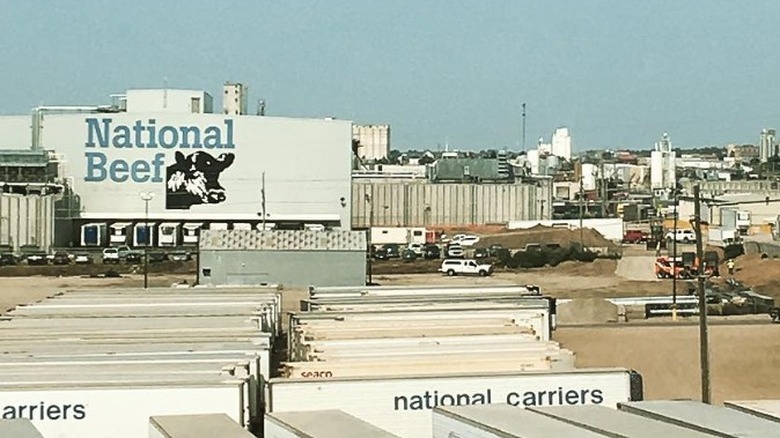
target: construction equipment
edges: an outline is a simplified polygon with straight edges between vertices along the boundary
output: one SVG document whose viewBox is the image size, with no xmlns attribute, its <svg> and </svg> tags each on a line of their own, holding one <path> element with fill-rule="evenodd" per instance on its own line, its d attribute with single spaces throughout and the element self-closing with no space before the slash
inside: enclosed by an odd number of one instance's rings
<svg viewBox="0 0 780 438">
<path fill-rule="evenodd" d="M 665 239 L 664 229 L 662 223 L 651 223 L 650 228 L 650 232 L 646 240 L 646 249 L 648 250 L 665 249 L 667 243 Z"/>
</svg>

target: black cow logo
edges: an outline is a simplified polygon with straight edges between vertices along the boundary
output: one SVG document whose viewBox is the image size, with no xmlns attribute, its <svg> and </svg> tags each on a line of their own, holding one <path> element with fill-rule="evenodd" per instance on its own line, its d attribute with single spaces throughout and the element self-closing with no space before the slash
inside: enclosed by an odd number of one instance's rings
<svg viewBox="0 0 780 438">
<path fill-rule="evenodd" d="M 221 153 L 217 159 L 208 153 L 200 151 L 185 156 L 179 150 L 175 154 L 175 163 L 167 166 L 166 179 L 166 209 L 189 209 L 192 205 L 205 204 L 216 204 L 224 202 L 226 198 L 225 188 L 219 184 L 219 177 L 221 172 L 233 164 L 235 154 L 229 153 Z"/>
</svg>

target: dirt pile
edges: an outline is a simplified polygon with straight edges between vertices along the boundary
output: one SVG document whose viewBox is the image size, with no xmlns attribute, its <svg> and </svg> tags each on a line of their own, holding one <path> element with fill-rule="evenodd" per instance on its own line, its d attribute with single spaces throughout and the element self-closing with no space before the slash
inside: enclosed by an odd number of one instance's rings
<svg viewBox="0 0 780 438">
<path fill-rule="evenodd" d="M 575 261 L 566 261 L 561 263 L 556 267 L 547 267 L 542 269 L 548 270 L 557 274 L 561 274 L 592 277 L 611 276 L 616 272 L 617 260 L 605 259 L 597 259 L 590 263 Z"/>
<path fill-rule="evenodd" d="M 522 249 L 526 244 L 539 243 L 549 244 L 556 243 L 564 247 L 569 247 L 573 245 L 579 245 L 581 239 L 586 247 L 607 247 L 614 251 L 620 247 L 609 240 L 608 240 L 596 230 L 588 228 L 582 229 L 582 235 L 579 229 L 575 230 L 564 228 L 559 228 L 547 227 L 538 225 L 532 228 L 488 235 L 483 236 L 476 246 L 481 247 L 489 247 L 490 245 L 499 244 L 509 249 Z"/>
<path fill-rule="evenodd" d="M 607 300 L 596 298 L 587 298 L 583 299 L 574 299 L 568 302 L 562 303 L 557 306 L 557 323 L 563 325 L 572 325 L 593 324 L 612 323 L 618 321 L 618 307 Z"/>
<path fill-rule="evenodd" d="M 735 278 L 747 285 L 753 287 L 758 291 L 774 298 L 776 302 L 780 302 L 780 259 L 763 259 L 757 254 L 752 254 L 739 257 L 735 260 Z M 720 268 L 721 276 L 728 277 L 728 270 L 724 263 Z"/>
</svg>

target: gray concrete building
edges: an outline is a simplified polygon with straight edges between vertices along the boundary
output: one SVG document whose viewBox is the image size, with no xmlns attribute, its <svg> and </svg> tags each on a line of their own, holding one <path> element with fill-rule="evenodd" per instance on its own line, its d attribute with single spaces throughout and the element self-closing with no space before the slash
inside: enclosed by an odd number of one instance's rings
<svg viewBox="0 0 780 438">
<path fill-rule="evenodd" d="M 198 272 L 198 283 L 206 285 L 245 285 L 276 284 L 295 287 L 322 286 L 351 286 L 364 285 L 366 281 L 366 252 L 367 246 L 366 233 L 340 230 L 326 231 L 304 230 L 282 230 L 264 231 L 242 230 L 203 230 L 199 241 Z"/>
</svg>

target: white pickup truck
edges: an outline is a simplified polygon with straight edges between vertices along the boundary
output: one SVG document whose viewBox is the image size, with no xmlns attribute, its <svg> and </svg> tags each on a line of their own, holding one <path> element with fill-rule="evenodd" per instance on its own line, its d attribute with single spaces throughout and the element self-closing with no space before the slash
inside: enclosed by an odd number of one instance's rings
<svg viewBox="0 0 780 438">
<path fill-rule="evenodd" d="M 490 264 L 481 264 L 472 259 L 448 259 L 443 261 L 439 271 L 449 276 L 462 275 L 474 275 L 485 276 L 492 275 L 493 271 L 493 266 Z"/>
</svg>

